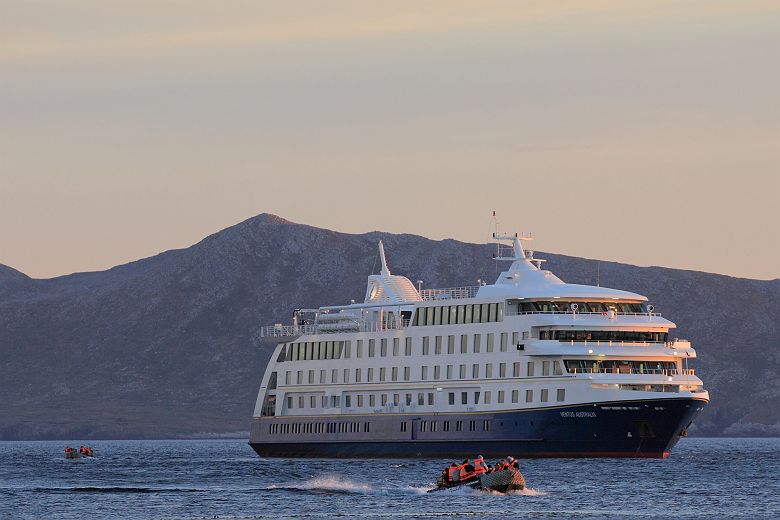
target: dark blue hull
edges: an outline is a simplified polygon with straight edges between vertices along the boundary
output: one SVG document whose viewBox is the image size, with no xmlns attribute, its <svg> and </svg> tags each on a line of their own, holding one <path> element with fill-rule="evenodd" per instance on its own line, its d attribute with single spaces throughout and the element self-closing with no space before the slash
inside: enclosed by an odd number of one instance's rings
<svg viewBox="0 0 780 520">
<path fill-rule="evenodd" d="M 459 458 L 478 453 L 486 457 L 501 457 L 509 455 L 524 457 L 640 457 L 665 458 L 708 401 L 689 398 L 626 401 L 499 412 L 443 414 L 384 414 L 290 417 L 266 417 L 253 419 L 250 440 L 251 447 L 262 457 L 355 458 L 410 458 L 419 457 L 442 458 Z"/>
</svg>

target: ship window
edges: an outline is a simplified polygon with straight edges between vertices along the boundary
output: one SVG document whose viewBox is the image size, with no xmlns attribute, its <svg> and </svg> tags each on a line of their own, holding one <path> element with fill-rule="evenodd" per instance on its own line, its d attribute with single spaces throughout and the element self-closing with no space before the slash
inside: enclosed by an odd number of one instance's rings
<svg viewBox="0 0 780 520">
<path fill-rule="evenodd" d="M 438 381 L 439 380 L 441 379 L 441 374 L 440 370 L 441 370 L 439 365 L 435 365 L 437 366 L 434 366 L 434 380 Z"/>
<path fill-rule="evenodd" d="M 448 379 L 452 379 L 453 377 L 453 365 L 447 365 L 446 368 L 446 378 Z"/>
<path fill-rule="evenodd" d="M 407 430 L 407 423 L 406 421 L 402 421 L 400 424 L 401 428 L 401 432 L 406 432 Z"/>
<path fill-rule="evenodd" d="M 288 396 L 287 399 L 287 405 L 288 409 L 292 409 L 293 407 L 293 400 L 292 396 Z"/>
<path fill-rule="evenodd" d="M 481 305 L 477 304 L 472 306 L 473 307 L 472 316 L 472 322 L 475 323 L 480 323 L 481 321 Z"/>
<path fill-rule="evenodd" d="M 349 369 L 344 369 L 343 372 L 343 382 L 345 383 L 349 383 Z"/>
<path fill-rule="evenodd" d="M 441 320 L 442 315 L 441 311 L 441 307 L 437 306 L 434 311 L 434 325 L 441 325 L 442 321 Z"/>
<path fill-rule="evenodd" d="M 313 356 L 313 343 L 307 341 L 306 346 L 306 351 L 305 358 L 306 360 L 310 360 L 314 359 Z"/>
<path fill-rule="evenodd" d="M 606 312 L 606 308 L 603 303 L 599 302 L 588 302 L 588 306 L 589 306 L 592 312 Z"/>
<path fill-rule="evenodd" d="M 458 322 L 458 306 L 450 306 L 449 323 L 452 324 L 457 324 Z"/>
<path fill-rule="evenodd" d="M 314 384 L 314 370 L 309 370 L 308 373 L 308 383 L 310 384 Z"/>
<path fill-rule="evenodd" d="M 320 370 L 320 376 L 319 380 L 320 384 L 325 384 L 326 382 L 326 371 L 324 370 Z"/>
<path fill-rule="evenodd" d="M 526 390 L 526 402 L 533 402 L 533 390 L 529 390 Z"/>
<path fill-rule="evenodd" d="M 466 392 L 461 392 L 461 404 L 465 405 L 468 404 L 468 393 Z"/>
<path fill-rule="evenodd" d="M 516 346 L 519 342 L 519 336 L 520 336 L 519 332 L 513 332 L 512 337 L 512 344 Z"/>
<path fill-rule="evenodd" d="M 505 392 L 503 391 L 498 391 L 498 395 L 497 402 L 500 403 L 504 403 L 505 396 Z"/>
<path fill-rule="evenodd" d="M 435 354 L 439 356 L 442 352 L 442 336 L 435 336 Z"/>
<path fill-rule="evenodd" d="M 351 356 L 351 341 L 347 341 L 343 343 L 345 344 L 345 352 L 344 357 L 346 358 L 350 358 Z"/>
<path fill-rule="evenodd" d="M 461 353 L 467 353 L 467 348 L 468 336 L 464 334 L 460 336 L 462 337 L 460 342 L 461 346 Z"/>
<path fill-rule="evenodd" d="M 410 379 L 410 367 L 406 366 L 405 368 L 404 366 L 404 381 L 409 381 Z"/>
<path fill-rule="evenodd" d="M 478 379 L 479 377 L 479 364 L 473 364 L 472 367 L 472 378 L 474 379 Z"/>
<path fill-rule="evenodd" d="M 483 420 L 482 423 L 483 431 L 489 431 L 490 429 L 490 421 L 488 420 Z"/>
<path fill-rule="evenodd" d="M 458 323 L 461 324 L 466 323 L 465 318 L 466 320 L 466 310 L 467 306 L 465 305 L 462 305 L 458 306 Z"/>
<path fill-rule="evenodd" d="M 373 382 L 374 369 L 372 368 L 368 368 L 367 371 L 367 382 Z"/>
<path fill-rule="evenodd" d="M 488 379 L 493 377 L 493 366 L 491 363 L 487 363 L 489 364 L 486 364 L 485 374 L 485 378 L 489 378 Z"/>
<path fill-rule="evenodd" d="M 468 324 L 472 323 L 473 309 L 473 305 L 466 305 L 465 308 L 465 323 Z"/>
<path fill-rule="evenodd" d="M 365 421 L 363 431 L 365 432 L 369 432 L 370 430 L 370 423 Z"/>
<path fill-rule="evenodd" d="M 542 389 L 541 392 L 540 397 L 540 401 L 543 402 L 547 402 L 548 400 L 548 389 Z"/>
<path fill-rule="evenodd" d="M 407 393 L 406 395 L 405 393 L 405 400 L 406 406 L 411 406 L 412 402 L 412 395 L 411 393 Z"/>
<path fill-rule="evenodd" d="M 426 325 L 432 325 L 434 322 L 433 318 L 434 308 L 432 307 L 427 307 L 426 310 L 426 315 L 425 319 Z"/>
<path fill-rule="evenodd" d="M 557 389 L 557 401 L 559 401 L 560 402 L 565 400 L 565 389 Z"/>
<path fill-rule="evenodd" d="M 381 394 L 381 402 L 382 406 L 386 406 L 388 401 L 388 397 L 387 394 Z"/>
<path fill-rule="evenodd" d="M 455 340 L 455 336 L 453 335 L 449 335 L 448 338 L 448 348 L 447 350 L 448 354 L 454 354 Z"/>
<path fill-rule="evenodd" d="M 368 354 L 370 358 L 372 358 L 376 356 L 375 347 L 375 339 L 369 339 L 369 343 Z"/>
<path fill-rule="evenodd" d="M 424 432 L 426 431 L 426 427 L 427 421 L 420 421 L 420 432 Z"/>
<path fill-rule="evenodd" d="M 362 382 L 362 369 L 360 368 L 356 368 L 355 371 L 355 382 L 359 383 Z"/>
<path fill-rule="evenodd" d="M 296 383 L 300 385 L 301 383 L 302 385 L 303 372 L 299 370 L 296 375 Z"/>
<path fill-rule="evenodd" d="M 466 366 L 465 364 L 461 364 L 459 368 L 459 378 L 461 379 L 465 379 L 466 377 Z"/>
<path fill-rule="evenodd" d="M 334 384 L 338 383 L 338 369 L 332 369 L 332 381 L 330 381 Z"/>
<path fill-rule="evenodd" d="M 351 406 L 351 395 L 345 395 L 345 407 L 350 408 Z"/>
<path fill-rule="evenodd" d="M 391 372 L 391 380 L 393 381 L 397 381 L 398 379 L 398 367 L 392 367 Z"/>
<path fill-rule="evenodd" d="M 529 361 L 527 364 L 527 376 L 529 377 L 533 377 L 534 375 L 534 362 Z"/>
<path fill-rule="evenodd" d="M 437 421 L 431 421 L 431 432 L 436 432 L 437 430 Z"/>
<path fill-rule="evenodd" d="M 400 402 L 400 398 L 399 394 L 394 394 L 392 404 L 395 406 L 399 406 Z"/>
<path fill-rule="evenodd" d="M 500 363 L 499 366 L 499 377 L 503 378 L 506 377 L 506 363 Z"/>
<path fill-rule="evenodd" d="M 418 393 L 417 396 L 417 404 L 420 406 L 424 406 L 425 404 L 425 397 L 423 393 Z"/>
<path fill-rule="evenodd" d="M 562 371 L 560 363 L 561 362 L 555 361 L 552 362 L 553 366 L 553 374 L 556 375 L 562 375 Z"/>
<path fill-rule="evenodd" d="M 550 374 L 550 361 L 543 361 L 542 364 L 542 375 L 545 376 L 549 376 Z"/>
<path fill-rule="evenodd" d="M 428 377 L 428 367 L 426 366 L 421 366 L 421 380 L 425 381 Z"/>
<path fill-rule="evenodd" d="M 291 371 L 286 371 L 285 376 L 285 385 L 290 385 L 291 383 Z"/>
<path fill-rule="evenodd" d="M 489 317 L 488 321 L 493 322 L 497 321 L 497 316 L 498 304 L 494 303 L 490 304 L 489 305 Z"/>
<path fill-rule="evenodd" d="M 440 323 L 443 325 L 448 325 L 450 322 L 450 310 L 449 306 L 444 306 L 442 307 L 438 307 L 438 310 L 439 308 L 441 312 Z"/>
<path fill-rule="evenodd" d="M 456 431 L 460 432 L 461 430 L 462 432 L 463 422 L 463 421 L 458 420 L 460 421 L 456 421 Z"/>
<path fill-rule="evenodd" d="M 473 349 L 474 353 L 479 353 L 480 351 L 481 335 L 479 334 L 474 334 L 474 338 Z"/>
<path fill-rule="evenodd" d="M 411 356 L 412 354 L 412 339 L 411 337 L 407 337 L 406 339 L 405 337 L 405 355 L 407 356 Z"/>
<path fill-rule="evenodd" d="M 376 406 L 376 397 L 374 394 L 370 394 L 369 397 L 369 403 L 370 407 L 372 407 Z"/>
<path fill-rule="evenodd" d="M 357 340 L 356 350 L 356 354 L 357 358 L 362 358 L 363 356 L 363 340 Z"/>
<path fill-rule="evenodd" d="M 434 394 L 431 392 L 430 391 L 427 395 L 428 399 L 428 404 L 429 406 L 433 406 L 434 402 Z"/>
<path fill-rule="evenodd" d="M 486 323 L 490 321 L 489 314 L 490 304 L 481 304 L 480 318 L 480 322 L 482 323 Z"/>
<path fill-rule="evenodd" d="M 506 352 L 507 350 L 508 337 L 508 333 L 501 333 L 500 340 L 500 351 L 502 352 Z"/>
<path fill-rule="evenodd" d="M 382 338 L 380 341 L 380 356 L 382 357 L 386 357 L 387 355 L 387 338 Z"/>
<path fill-rule="evenodd" d="M 321 407 L 323 408 L 327 408 L 327 402 L 328 404 L 327 398 L 328 397 L 323 395 L 321 398 Z"/>
<path fill-rule="evenodd" d="M 344 351 L 344 346 L 345 342 L 343 341 L 338 341 L 336 345 L 336 358 L 338 359 L 342 357 L 343 349 Z"/>
<path fill-rule="evenodd" d="M 364 397 L 362 394 L 358 394 L 357 397 L 357 405 L 360 409 L 361 408 L 364 406 Z"/>
<path fill-rule="evenodd" d="M 513 377 L 518 378 L 516 377 L 520 377 L 520 362 L 514 362 L 513 365 Z"/>
<path fill-rule="evenodd" d="M 518 403 L 519 399 L 519 391 L 517 390 L 512 390 L 512 403 Z"/>
<path fill-rule="evenodd" d="M 425 355 L 429 355 L 430 353 L 429 337 L 427 336 L 426 336 L 422 338 L 422 354 Z"/>
<path fill-rule="evenodd" d="M 472 432 L 476 430 L 476 421 L 474 420 L 470 420 L 469 423 L 469 431 L 473 431 Z"/>
<path fill-rule="evenodd" d="M 487 346 L 486 351 L 489 352 L 493 352 L 494 342 L 494 333 L 491 333 L 487 334 Z"/>
<path fill-rule="evenodd" d="M 443 424 L 443 431 L 448 432 L 450 431 L 450 421 L 444 421 Z"/>
<path fill-rule="evenodd" d="M 491 404 L 492 397 L 491 392 L 492 391 L 486 391 L 484 395 L 484 404 Z"/>
<path fill-rule="evenodd" d="M 454 405 L 455 403 L 455 393 L 453 392 L 448 393 L 449 405 Z"/>
<path fill-rule="evenodd" d="M 384 382 L 386 379 L 386 368 L 384 367 L 380 367 L 380 374 L 379 378 L 380 382 Z"/>
<path fill-rule="evenodd" d="M 479 404 L 480 402 L 480 396 L 481 392 L 477 391 L 475 391 L 474 394 L 474 404 Z"/>
</svg>

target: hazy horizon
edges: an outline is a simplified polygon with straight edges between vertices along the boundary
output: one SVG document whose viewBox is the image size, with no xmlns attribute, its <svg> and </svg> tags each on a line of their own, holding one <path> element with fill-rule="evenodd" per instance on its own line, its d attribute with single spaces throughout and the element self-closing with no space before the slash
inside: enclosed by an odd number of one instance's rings
<svg viewBox="0 0 780 520">
<path fill-rule="evenodd" d="M 38 279 L 106 268 L 195 243 L 210 234 L 265 211 L 295 222 L 351 233 L 379 230 L 480 243 L 488 242 L 492 211 L 497 210 L 503 231 L 534 232 L 534 249 L 602 260 L 696 270 L 757 279 L 780 278 L 780 215 L 780 6 L 775 2 L 588 1 L 382 2 L 164 2 L 140 1 L 126 4 L 79 0 L 63 3 L 3 3 L 0 36 L 0 262 Z"/>
</svg>

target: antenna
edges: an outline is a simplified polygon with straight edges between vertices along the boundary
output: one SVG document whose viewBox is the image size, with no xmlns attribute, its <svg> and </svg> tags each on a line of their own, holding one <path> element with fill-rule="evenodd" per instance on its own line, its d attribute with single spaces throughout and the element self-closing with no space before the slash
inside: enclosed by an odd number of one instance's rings
<svg viewBox="0 0 780 520">
<path fill-rule="evenodd" d="M 601 286 L 600 285 L 600 262 L 601 261 L 597 260 L 597 287 Z"/>
</svg>

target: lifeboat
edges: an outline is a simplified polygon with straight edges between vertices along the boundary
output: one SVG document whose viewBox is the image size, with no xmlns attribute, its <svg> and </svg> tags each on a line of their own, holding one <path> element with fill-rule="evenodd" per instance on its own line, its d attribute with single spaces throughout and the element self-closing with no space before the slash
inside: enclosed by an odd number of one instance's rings
<svg viewBox="0 0 780 520">
<path fill-rule="evenodd" d="M 437 483 L 437 487 L 429 491 L 437 491 L 466 485 L 476 489 L 503 493 L 525 489 L 525 479 L 520 471 L 518 461 L 511 457 L 500 461 L 492 467 L 486 464 L 480 455 L 472 461 L 465 460 L 460 464 L 453 464 L 443 469 Z"/>
</svg>

